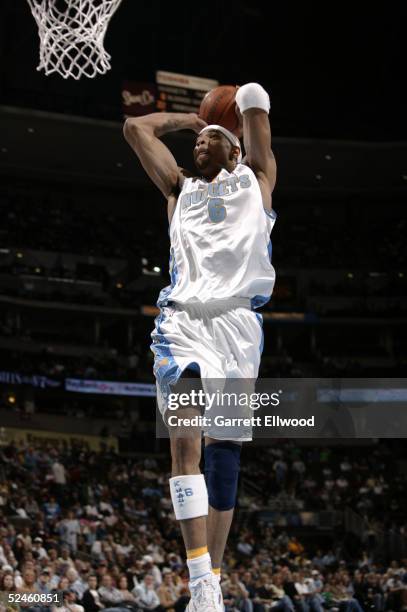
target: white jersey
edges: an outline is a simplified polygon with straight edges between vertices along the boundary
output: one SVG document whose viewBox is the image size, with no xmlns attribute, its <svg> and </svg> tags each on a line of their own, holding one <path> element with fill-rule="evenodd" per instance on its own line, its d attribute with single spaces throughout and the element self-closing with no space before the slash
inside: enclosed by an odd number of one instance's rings
<svg viewBox="0 0 407 612">
<path fill-rule="evenodd" d="M 270 234 L 277 214 L 264 210 L 259 184 L 252 170 L 244 164 L 238 164 L 232 173 L 223 168 L 214 181 L 208 183 L 205 179 L 191 178 L 185 179 L 170 226 L 171 249 L 170 254 L 170 267 L 171 285 L 162 290 L 157 304 L 163 306 L 169 302 L 180 304 L 206 303 L 233 298 L 247 298 L 254 309 L 269 301 L 275 281 L 275 272 L 271 262 L 271 247 Z"/>
</svg>

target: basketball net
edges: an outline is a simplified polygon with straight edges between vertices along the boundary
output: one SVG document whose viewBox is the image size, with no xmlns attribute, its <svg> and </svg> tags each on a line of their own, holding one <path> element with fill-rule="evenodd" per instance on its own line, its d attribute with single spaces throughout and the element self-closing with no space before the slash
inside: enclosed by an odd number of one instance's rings
<svg viewBox="0 0 407 612">
<path fill-rule="evenodd" d="M 40 60 L 37 70 L 44 70 L 46 75 L 57 72 L 66 79 L 71 77 L 77 80 L 84 76 L 92 79 L 98 74 L 105 74 L 111 67 L 110 61 L 112 57 L 104 50 L 104 39 L 110 19 L 119 6 L 122 0 L 27 0 L 38 27 L 40 42 Z"/>
</svg>

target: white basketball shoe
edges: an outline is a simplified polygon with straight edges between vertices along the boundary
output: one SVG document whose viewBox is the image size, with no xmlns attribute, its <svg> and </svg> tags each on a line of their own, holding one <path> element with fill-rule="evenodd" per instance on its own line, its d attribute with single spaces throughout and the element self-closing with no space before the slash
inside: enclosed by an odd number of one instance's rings
<svg viewBox="0 0 407 612">
<path fill-rule="evenodd" d="M 223 597 L 218 578 L 212 573 L 204 577 L 198 579 L 189 583 L 191 598 L 186 609 L 186 612 L 224 612 Z"/>
</svg>

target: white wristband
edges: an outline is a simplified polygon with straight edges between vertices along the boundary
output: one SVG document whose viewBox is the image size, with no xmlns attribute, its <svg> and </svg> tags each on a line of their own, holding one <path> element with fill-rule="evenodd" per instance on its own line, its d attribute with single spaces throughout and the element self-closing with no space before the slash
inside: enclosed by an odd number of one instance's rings
<svg viewBox="0 0 407 612">
<path fill-rule="evenodd" d="M 258 108 L 263 110 L 268 113 L 270 109 L 270 99 L 268 94 L 260 84 L 256 83 L 248 83 L 239 88 L 236 95 L 236 103 L 241 113 L 243 113 L 247 110 L 253 108 Z"/>
</svg>

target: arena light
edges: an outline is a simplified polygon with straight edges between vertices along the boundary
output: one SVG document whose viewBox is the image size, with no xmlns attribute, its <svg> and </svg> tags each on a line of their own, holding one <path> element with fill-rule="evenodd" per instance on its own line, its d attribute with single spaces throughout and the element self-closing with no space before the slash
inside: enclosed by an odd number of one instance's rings
<svg viewBox="0 0 407 612">
<path fill-rule="evenodd" d="M 153 271 L 159 273 L 161 272 L 161 268 L 157 266 L 154 266 Z"/>
<path fill-rule="evenodd" d="M 404 277 L 404 273 L 403 272 L 399 272 L 398 275 L 399 278 L 403 278 Z"/>
<path fill-rule="evenodd" d="M 155 317 L 160 313 L 159 309 L 155 306 L 151 305 L 142 305 L 140 310 L 142 315 Z"/>
<path fill-rule="evenodd" d="M 123 284 L 121 282 L 117 282 L 116 284 L 116 288 L 118 289 L 122 289 L 123 288 Z"/>
<path fill-rule="evenodd" d="M 269 313 L 266 312 L 262 313 L 263 319 L 277 320 L 282 321 L 305 321 L 305 314 L 300 312 L 275 312 Z"/>
<path fill-rule="evenodd" d="M 14 394 L 9 394 L 7 397 L 7 401 L 10 405 L 14 405 L 16 402 L 16 398 Z"/>
<path fill-rule="evenodd" d="M 325 157 L 325 159 L 329 161 L 332 160 L 332 156 L 330 154 L 326 154 Z"/>
<path fill-rule="evenodd" d="M 158 276 L 159 274 L 159 270 L 161 270 L 157 267 L 152 268 L 142 267 L 142 274 L 148 276 Z"/>
<path fill-rule="evenodd" d="M 23 258 L 23 253 L 19 252 L 17 252 L 16 255 L 16 257 L 20 259 Z"/>
<path fill-rule="evenodd" d="M 350 272 L 347 274 L 347 278 L 352 279 L 354 278 L 354 274 Z"/>
</svg>

